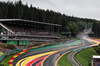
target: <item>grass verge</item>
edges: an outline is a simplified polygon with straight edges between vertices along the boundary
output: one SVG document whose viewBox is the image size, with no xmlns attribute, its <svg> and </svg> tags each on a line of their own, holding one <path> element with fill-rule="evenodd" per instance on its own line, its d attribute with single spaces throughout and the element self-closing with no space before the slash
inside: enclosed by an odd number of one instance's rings
<svg viewBox="0 0 100 66">
<path fill-rule="evenodd" d="M 11 55 L 4 58 L 3 61 L 2 60 L 0 64 L 4 64 L 4 66 L 9 66 L 9 64 L 8 64 L 10 59 L 15 55 L 17 55 L 16 54 L 12 55 Z"/>
<path fill-rule="evenodd" d="M 68 53 L 67 53 L 59 59 L 58 64 L 57 62 L 57 66 L 73 66 L 69 61 L 67 57 L 69 53 L 72 53 L 70 52 Z"/>
<path fill-rule="evenodd" d="M 90 48 L 83 50 L 76 54 L 77 58 L 82 64 L 82 65 L 87 66 L 89 66 L 89 62 L 91 61 L 92 57 L 92 55 L 98 55 L 98 53 L 94 50 L 93 46 L 92 48 Z"/>
</svg>

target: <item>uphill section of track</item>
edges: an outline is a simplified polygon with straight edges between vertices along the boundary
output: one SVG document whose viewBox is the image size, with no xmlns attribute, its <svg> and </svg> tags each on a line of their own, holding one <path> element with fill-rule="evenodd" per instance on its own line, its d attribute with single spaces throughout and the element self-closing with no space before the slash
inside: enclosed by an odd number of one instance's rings
<svg viewBox="0 0 100 66">
<path fill-rule="evenodd" d="M 57 56 L 58 54 L 63 54 L 69 51 L 71 51 L 75 49 L 78 49 L 78 48 L 71 48 L 71 49 L 67 49 L 67 50 L 60 51 L 49 56 L 46 60 L 45 59 L 41 66 L 55 66 L 55 63 L 56 63 L 57 59 L 60 58 Z M 82 41 L 84 45 L 83 47 L 85 47 L 92 45 L 90 42 L 84 39 L 87 36 L 85 32 L 82 32 L 78 34 L 79 37 Z M 70 60 L 72 60 L 73 61 L 73 58 L 72 57 L 74 53 L 70 57 L 71 57 Z M 76 66 L 73 64 L 73 66 Z M 81 48 L 81 46 L 80 47 Z M 57 64 L 56 65 L 57 66 Z M 80 50 L 80 49 L 79 50 Z M 75 62 L 74 62 L 75 63 Z M 77 65 L 76 65 L 77 66 Z"/>
<path fill-rule="evenodd" d="M 55 64 L 58 58 L 60 57 L 59 54 L 63 54 L 67 52 L 71 51 L 77 48 L 78 47 L 84 46 L 82 45 L 78 45 L 80 46 L 75 46 L 61 50 L 53 54 L 46 58 L 46 61 L 45 59 L 41 65 L 42 66 L 57 66 L 57 64 Z"/>
<path fill-rule="evenodd" d="M 78 51 L 73 51 L 75 52 L 71 52 L 68 56 L 68 59 L 71 63 L 73 66 L 79 66 L 79 64 L 75 61 L 73 57 Z"/>
<path fill-rule="evenodd" d="M 92 45 L 91 43 L 86 40 L 83 40 L 82 38 L 82 42 L 85 43 L 84 46 L 80 46 L 75 48 L 68 49 L 61 51 L 58 52 L 53 54 L 50 56 L 44 61 L 42 66 L 55 66 L 55 64 L 58 58 L 59 58 L 58 54 L 63 54 L 69 51 L 70 51 L 80 48 L 80 49 L 84 47 Z M 69 57 L 71 61 L 75 61 L 73 59 L 73 55 L 74 53 L 68 56 L 71 56 Z M 74 62 L 74 63 L 76 66 L 78 65 Z M 51 61 L 51 62 L 50 63 L 50 61 Z M 57 64 L 56 63 L 56 65 L 57 65 Z"/>
<path fill-rule="evenodd" d="M 74 52 L 71 52 L 68 56 L 69 61 L 74 65 L 72 66 L 81 66 L 83 65 L 79 62 L 81 61 L 76 60 L 76 62 L 73 57 L 76 53 L 80 52 L 82 49 L 94 46 L 98 45 L 100 42 L 94 40 L 87 37 L 87 35 L 84 31 L 83 33 L 81 33 L 78 35 L 83 43 L 85 44 L 84 47 L 80 48 L 74 50 Z M 94 44 L 95 43 L 97 44 Z M 78 63 L 77 64 L 77 62 L 78 62 Z"/>
<path fill-rule="evenodd" d="M 34 56 L 35 55 L 44 53 L 52 51 L 61 49 L 65 48 L 69 48 L 71 46 L 76 46 L 81 44 L 82 42 L 78 40 L 77 42 L 77 40 L 75 41 L 73 42 L 75 43 L 71 42 L 72 43 L 69 42 L 64 44 L 60 44 L 57 46 L 58 45 L 54 45 L 53 47 L 48 46 L 48 48 L 46 47 L 42 47 L 42 49 L 38 48 L 33 50 L 34 51 L 31 50 L 30 52 L 26 53 L 25 54 L 18 57 L 13 61 L 13 66 L 14 66 L 18 63 L 17 62 L 24 58 L 31 56 Z M 61 46 L 59 46 L 59 45 L 60 45 Z M 20 66 L 20 65 L 19 64 L 19 66 Z"/>
<path fill-rule="evenodd" d="M 76 49 L 71 53 L 68 56 L 69 61 L 73 64 L 73 66 L 82 66 L 82 64 L 80 63 L 80 61 L 76 59 L 74 60 L 74 58 L 73 57 L 76 54 L 85 48 L 89 48 L 90 47 L 98 45 L 100 43 L 99 41 L 96 41 L 92 39 L 84 40 L 83 42 L 88 45 L 82 48 Z M 91 43 L 90 41 L 92 41 Z M 94 43 L 94 42 L 96 42 Z M 95 44 L 96 43 L 96 44 Z"/>
</svg>

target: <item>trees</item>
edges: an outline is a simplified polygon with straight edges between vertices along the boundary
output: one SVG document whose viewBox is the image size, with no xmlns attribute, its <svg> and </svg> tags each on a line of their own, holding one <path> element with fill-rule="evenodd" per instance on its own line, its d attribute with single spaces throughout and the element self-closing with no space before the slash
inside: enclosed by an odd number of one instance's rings
<svg viewBox="0 0 100 66">
<path fill-rule="evenodd" d="M 72 33 L 72 36 L 74 36 L 79 32 L 79 28 L 77 24 L 75 22 L 71 22 L 71 21 L 67 23 L 66 28 L 66 29 Z"/>
<path fill-rule="evenodd" d="M 94 22 L 92 28 L 92 32 L 94 32 L 94 37 L 100 37 L 100 22 Z"/>
<path fill-rule="evenodd" d="M 15 15 L 15 9 L 13 3 L 14 2 L 9 2 L 8 0 L 7 4 L 7 8 L 6 6 L 7 10 L 5 13 L 7 13 L 7 18 L 12 19 L 16 17 L 14 17 Z"/>
<path fill-rule="evenodd" d="M 7 18 L 8 8 L 8 7 L 6 2 L 0 2 L 0 19 L 3 19 Z"/>
<path fill-rule="evenodd" d="M 18 19 L 22 19 L 24 8 L 23 10 L 23 5 L 21 1 L 22 0 L 18 0 L 20 1 L 15 2 L 14 6 L 15 4 L 14 9 L 15 7 L 15 14 L 14 15 L 15 17 L 14 18 Z M 12 11 L 13 11 L 13 10 L 12 9 Z"/>
<path fill-rule="evenodd" d="M 29 19 L 30 18 L 29 15 L 29 9 L 27 4 L 23 6 L 23 8 L 22 19 Z"/>
<path fill-rule="evenodd" d="M 100 54 L 100 43 L 99 46 L 97 46 L 93 47 L 98 54 Z"/>
<path fill-rule="evenodd" d="M 28 20 L 34 20 L 34 11 L 31 3 L 29 10 L 29 16 Z"/>
</svg>

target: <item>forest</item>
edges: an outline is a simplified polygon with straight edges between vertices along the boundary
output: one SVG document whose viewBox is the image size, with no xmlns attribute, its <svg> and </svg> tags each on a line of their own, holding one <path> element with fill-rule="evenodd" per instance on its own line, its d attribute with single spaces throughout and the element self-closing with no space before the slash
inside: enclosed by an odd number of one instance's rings
<svg viewBox="0 0 100 66">
<path fill-rule="evenodd" d="M 93 37 L 99 38 L 100 36 L 100 22 L 94 22 L 92 27 Z"/>
<path fill-rule="evenodd" d="M 91 28 L 91 25 L 95 22 L 97 22 L 97 20 L 93 19 L 82 18 L 71 16 L 64 14 L 60 14 L 62 13 L 51 10 L 48 9 L 46 10 L 34 7 L 33 7 L 34 5 L 27 6 L 29 5 L 27 4 L 23 4 L 21 0 L 17 1 L 15 3 L 11 2 L 10 1 L 6 2 L 1 1 L 0 4 L 0 19 L 23 19 L 36 21 L 50 23 L 59 24 L 63 26 L 61 27 L 60 28 L 60 32 L 72 32 L 70 33 L 74 36 L 76 33 L 77 35 L 77 32 L 81 31 L 87 28 Z"/>
</svg>

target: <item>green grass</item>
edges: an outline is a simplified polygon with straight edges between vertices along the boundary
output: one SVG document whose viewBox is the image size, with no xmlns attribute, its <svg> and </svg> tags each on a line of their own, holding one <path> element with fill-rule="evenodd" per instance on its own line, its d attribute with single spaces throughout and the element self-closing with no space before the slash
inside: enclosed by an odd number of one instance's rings
<svg viewBox="0 0 100 66">
<path fill-rule="evenodd" d="M 0 64 L 4 64 L 4 66 L 9 66 L 9 64 L 8 64 L 10 59 L 16 54 L 12 55 L 11 55 L 4 58 L 3 61 L 2 60 Z"/>
<path fill-rule="evenodd" d="M 90 48 L 83 50 L 77 54 L 76 55 L 78 59 L 79 60 L 81 60 L 79 61 L 83 64 L 81 65 L 88 66 L 90 65 L 88 64 L 91 60 L 92 59 L 92 55 L 98 55 L 98 54 L 93 48 Z"/>
<path fill-rule="evenodd" d="M 67 57 L 69 53 L 72 53 L 70 52 L 66 54 L 60 58 L 57 64 L 57 66 L 73 66 L 69 61 Z"/>
</svg>

